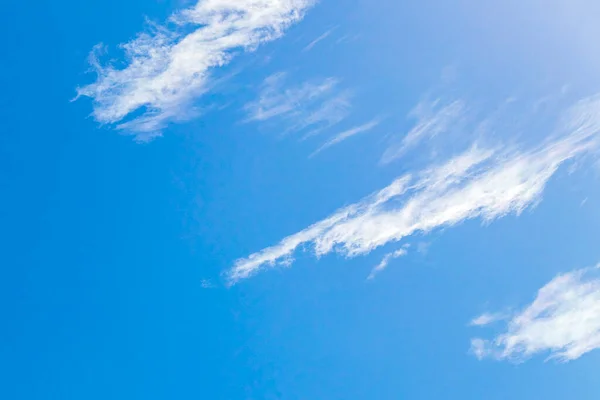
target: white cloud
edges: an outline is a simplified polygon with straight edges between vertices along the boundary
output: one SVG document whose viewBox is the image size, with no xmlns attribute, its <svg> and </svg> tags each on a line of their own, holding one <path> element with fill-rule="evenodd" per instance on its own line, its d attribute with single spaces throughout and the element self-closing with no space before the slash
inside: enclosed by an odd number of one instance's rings
<svg viewBox="0 0 600 400">
<path fill-rule="evenodd" d="M 215 286 L 211 280 L 207 279 L 202 279 L 201 282 L 201 287 L 204 289 L 208 289 L 215 288 Z"/>
<path fill-rule="evenodd" d="M 209 89 L 209 81 L 212 70 L 229 63 L 237 50 L 253 50 L 262 43 L 274 40 L 282 35 L 286 28 L 302 19 L 303 15 L 313 4 L 314 0 L 200 0 L 193 6 L 171 15 L 168 26 L 154 26 L 150 32 L 141 33 L 133 40 L 122 45 L 126 58 L 126 66 L 122 68 L 101 64 L 98 60 L 99 46 L 90 54 L 90 61 L 97 74 L 97 80 L 93 83 L 78 89 L 78 96 L 88 96 L 94 100 L 93 118 L 102 123 L 119 123 L 118 128 L 135 132 L 137 140 L 148 140 L 157 134 L 168 122 L 188 119 L 197 113 L 193 106 L 194 100 Z M 130 120 L 124 121 L 129 116 Z"/>
<path fill-rule="evenodd" d="M 408 150 L 424 140 L 433 138 L 438 135 L 449 130 L 459 122 L 465 111 L 465 106 L 464 102 L 460 100 L 456 100 L 447 104 L 443 104 L 439 98 L 434 101 L 421 101 L 417 105 L 409 114 L 410 117 L 416 119 L 416 123 L 401 141 L 389 147 L 384 153 L 381 159 L 381 163 L 388 163 L 403 156 Z"/>
<path fill-rule="evenodd" d="M 344 35 L 335 41 L 335 44 L 349 43 L 352 42 L 359 40 L 362 36 L 362 34 L 358 33 L 359 34 L 354 34 L 352 35 L 348 34 Z"/>
<path fill-rule="evenodd" d="M 318 37 L 308 44 L 303 50 L 303 52 L 305 52 L 309 51 L 317 44 L 323 40 L 330 36 L 330 34 L 336 29 L 334 28 L 328 30 Z"/>
<path fill-rule="evenodd" d="M 470 326 L 485 326 L 504 319 L 508 316 L 504 313 L 487 313 L 487 312 L 475 318 L 470 322 Z"/>
<path fill-rule="evenodd" d="M 470 350 L 473 355 L 480 360 L 486 357 L 487 352 L 486 343 L 483 339 L 477 338 L 475 338 L 471 340 L 471 346 Z"/>
<path fill-rule="evenodd" d="M 265 121 L 273 119 L 285 120 L 289 125 L 286 131 L 301 131 L 309 128 L 314 131 L 324 129 L 337 124 L 346 118 L 351 107 L 349 90 L 338 90 L 339 81 L 331 77 L 318 81 L 304 82 L 297 85 L 286 85 L 287 73 L 277 73 L 266 78 L 262 85 L 260 93 L 256 100 L 247 104 L 244 109 L 248 114 L 248 121 Z"/>
<path fill-rule="evenodd" d="M 429 242 L 419 242 L 416 247 L 417 252 L 424 256 L 428 254 L 431 246 L 431 243 Z"/>
<path fill-rule="evenodd" d="M 290 262 L 294 254 L 301 246 L 310 251 L 317 257 L 334 252 L 350 257 L 366 254 L 387 243 L 399 241 L 416 233 L 427 233 L 437 228 L 451 226 L 468 219 L 479 218 L 488 222 L 511 213 L 518 214 L 538 202 L 547 182 L 564 162 L 598 147 L 598 133 L 600 129 L 600 96 L 582 100 L 566 112 L 552 140 L 527 151 L 504 151 L 474 147 L 442 164 L 429 168 L 417 174 L 408 174 L 397 179 L 389 186 L 359 202 L 339 210 L 329 217 L 297 233 L 285 238 L 279 243 L 237 261 L 227 275 L 231 283 L 248 277 L 264 268 L 274 266 L 284 261 Z"/>
<path fill-rule="evenodd" d="M 310 157 L 312 157 L 324 150 L 330 147 L 340 143 L 353 136 L 361 133 L 366 132 L 376 127 L 380 122 L 379 118 L 359 126 L 357 126 L 339 133 L 331 139 L 325 143 L 312 153 Z"/>
<path fill-rule="evenodd" d="M 600 267 L 579 270 L 558 276 L 539 290 L 534 301 L 521 312 L 513 316 L 507 324 L 507 330 L 490 341 L 479 338 L 471 340 L 471 350 L 480 360 L 487 357 L 520 361 L 539 353 L 550 353 L 549 358 L 564 361 L 574 360 L 591 351 L 600 347 Z"/>
<path fill-rule="evenodd" d="M 406 245 L 400 249 L 390 253 L 386 254 L 378 265 L 373 268 L 371 272 L 367 278 L 369 280 L 373 280 L 377 274 L 386 269 L 390 261 L 397 258 L 401 257 L 407 254 Z"/>
</svg>

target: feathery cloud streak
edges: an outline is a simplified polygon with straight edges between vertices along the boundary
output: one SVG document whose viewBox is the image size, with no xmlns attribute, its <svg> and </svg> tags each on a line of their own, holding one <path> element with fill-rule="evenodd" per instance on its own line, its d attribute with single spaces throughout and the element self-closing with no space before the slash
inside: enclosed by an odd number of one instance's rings
<svg viewBox="0 0 600 400">
<path fill-rule="evenodd" d="M 331 33 L 336 29 L 334 28 L 328 30 L 318 37 L 308 44 L 303 50 L 303 52 L 306 52 L 311 50 L 315 45 L 329 37 Z"/>
<path fill-rule="evenodd" d="M 253 50 L 261 44 L 279 38 L 289 26 L 301 20 L 308 9 L 314 4 L 314 0 L 200 0 L 193 6 L 176 13 L 170 17 L 168 26 L 156 26 L 149 32 L 141 33 L 130 42 L 121 45 L 125 53 L 127 65 L 121 69 L 108 65 L 101 65 L 98 59 L 99 46 L 90 54 L 90 62 L 97 74 L 96 82 L 78 89 L 78 96 L 87 96 L 94 100 L 93 118 L 102 123 L 119 123 L 116 128 L 131 130 L 140 141 L 152 139 L 168 122 L 188 119 L 195 115 L 192 102 L 208 90 L 210 74 L 213 69 L 228 64 L 239 49 Z M 127 116 L 133 117 L 124 122 Z M 142 114 L 131 116 L 137 112 Z"/>
<path fill-rule="evenodd" d="M 513 316 L 507 324 L 507 330 L 492 340 L 477 338 L 471 340 L 471 350 L 479 359 L 492 358 L 500 360 L 507 359 L 515 361 L 521 361 L 539 353 L 550 353 L 549 358 L 564 361 L 575 360 L 584 354 L 600 347 L 600 268 L 595 268 L 579 270 L 558 276 L 539 290 L 534 301 L 521 312 Z"/>
<path fill-rule="evenodd" d="M 346 140 L 351 137 L 361 133 L 366 132 L 376 127 L 380 123 L 380 119 L 376 119 L 369 122 L 359 126 L 357 126 L 337 134 L 335 136 L 325 143 L 312 153 L 310 157 L 312 157 L 324 150 L 335 145 L 340 143 Z"/>
<path fill-rule="evenodd" d="M 600 125 L 600 96 L 595 96 L 580 101 L 565 113 L 551 141 L 527 151 L 504 151 L 474 146 L 443 164 L 429 168 L 415 175 L 406 175 L 397 179 L 389 186 L 357 203 L 341 209 L 329 217 L 297 233 L 283 239 L 279 244 L 264 249 L 238 261 L 228 273 L 230 284 L 246 278 L 265 268 L 293 262 L 293 254 L 301 247 L 312 252 L 317 257 L 334 252 L 350 257 L 366 254 L 390 242 L 395 242 L 419 232 L 426 233 L 437 228 L 451 226 L 467 219 L 480 218 L 485 221 L 490 221 L 511 213 L 518 214 L 539 200 L 547 182 L 565 161 L 598 148 Z"/>
<path fill-rule="evenodd" d="M 245 110 L 248 114 L 248 121 L 285 120 L 289 125 L 286 132 L 294 132 L 301 131 L 307 128 L 316 131 L 328 128 L 337 124 L 348 116 L 351 106 L 350 100 L 351 96 L 348 90 L 338 90 L 339 81 L 331 77 L 318 81 L 305 82 L 301 84 L 286 87 L 285 82 L 287 77 L 287 73 L 277 73 L 266 78 L 263 83 L 258 98 L 245 106 Z"/>
<path fill-rule="evenodd" d="M 367 278 L 367 280 L 373 280 L 376 275 L 388 267 L 390 261 L 392 260 L 406 255 L 407 253 L 406 247 L 400 249 L 390 253 L 386 254 L 378 265 L 373 268 L 371 272 Z"/>
<path fill-rule="evenodd" d="M 438 99 L 432 102 L 426 101 L 422 101 L 410 112 L 409 116 L 416 119 L 416 124 L 399 143 L 393 145 L 385 151 L 380 161 L 385 164 L 403 156 L 410 149 L 423 140 L 430 139 L 450 129 L 457 124 L 463 115 L 466 108 L 464 102 L 460 100 L 456 100 L 448 104 L 442 104 L 441 100 Z"/>
</svg>

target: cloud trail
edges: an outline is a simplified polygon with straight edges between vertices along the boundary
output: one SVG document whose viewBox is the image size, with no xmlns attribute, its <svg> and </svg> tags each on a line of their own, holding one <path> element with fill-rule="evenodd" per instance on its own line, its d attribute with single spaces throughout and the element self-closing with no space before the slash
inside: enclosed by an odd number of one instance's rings
<svg viewBox="0 0 600 400">
<path fill-rule="evenodd" d="M 310 156 L 311 158 L 326 149 L 342 142 L 346 140 L 355 135 L 371 130 L 380 124 L 380 119 L 376 119 L 369 122 L 359 126 L 357 126 L 337 134 L 331 139 L 325 143 L 312 153 Z"/>
<path fill-rule="evenodd" d="M 577 103 L 565 112 L 551 139 L 536 147 L 524 151 L 481 148 L 475 145 L 444 163 L 430 167 L 418 173 L 401 176 L 390 185 L 359 202 L 335 212 L 329 217 L 297 233 L 284 238 L 280 243 L 238 260 L 226 275 L 231 284 L 251 276 L 261 270 L 284 263 L 292 264 L 294 253 L 302 248 L 318 257 L 334 252 L 351 258 L 362 255 L 391 242 L 397 242 L 416 233 L 427 233 L 437 228 L 448 227 L 470 219 L 478 218 L 488 222 L 511 213 L 517 215 L 540 200 L 546 184 L 564 162 L 598 149 L 600 126 L 600 96 L 593 96 Z"/>
<path fill-rule="evenodd" d="M 325 39 L 330 36 L 330 34 L 336 29 L 334 28 L 328 30 L 318 37 L 308 44 L 303 50 L 303 52 L 305 52 L 309 51 L 317 44 Z"/>
</svg>

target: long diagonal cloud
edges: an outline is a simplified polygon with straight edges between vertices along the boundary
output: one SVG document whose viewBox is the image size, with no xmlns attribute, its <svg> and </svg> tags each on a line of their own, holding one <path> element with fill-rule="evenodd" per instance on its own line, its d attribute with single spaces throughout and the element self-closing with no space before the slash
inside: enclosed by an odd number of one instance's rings
<svg viewBox="0 0 600 400">
<path fill-rule="evenodd" d="M 226 273 L 230 284 L 249 277 L 261 270 L 281 264 L 288 265 L 292 263 L 294 253 L 301 248 L 311 252 L 317 257 L 334 252 L 350 257 L 366 254 L 390 242 L 396 242 L 416 233 L 427 233 L 437 228 L 451 226 L 465 220 L 479 218 L 489 222 L 510 213 L 518 214 L 539 200 L 548 181 L 564 162 L 598 148 L 600 127 L 600 95 L 579 101 L 564 114 L 552 140 L 527 151 L 503 151 L 474 146 L 443 164 L 432 167 L 418 173 L 399 177 L 392 184 L 357 203 L 341 209 L 325 219 L 295 234 L 288 236 L 275 245 L 236 261 L 234 266 Z"/>
<path fill-rule="evenodd" d="M 117 128 L 131 130 L 140 141 L 152 139 L 169 122 L 187 119 L 195 115 L 192 104 L 195 99 L 208 90 L 211 69 L 228 64 L 238 49 L 252 50 L 261 44 L 279 38 L 288 27 L 302 19 L 306 11 L 314 4 L 314 0 L 199 0 L 194 6 L 171 15 L 169 27 L 155 27 L 152 32 L 139 34 L 135 39 L 122 45 L 126 58 L 126 66 L 122 68 L 99 64 L 97 55 L 99 47 L 90 56 L 90 61 L 97 74 L 97 80 L 93 83 L 78 89 L 78 96 L 87 96 L 94 100 L 93 116 L 98 122 L 111 124 L 118 123 Z"/>
</svg>

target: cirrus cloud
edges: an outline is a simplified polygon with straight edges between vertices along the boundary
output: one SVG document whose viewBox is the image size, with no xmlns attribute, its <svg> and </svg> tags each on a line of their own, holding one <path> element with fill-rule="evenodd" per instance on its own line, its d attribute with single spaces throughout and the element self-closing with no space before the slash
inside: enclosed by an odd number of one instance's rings
<svg viewBox="0 0 600 400">
<path fill-rule="evenodd" d="M 251 276 L 261 270 L 281 264 L 292 264 L 294 253 L 300 249 L 310 251 L 317 257 L 332 253 L 338 253 L 346 257 L 354 257 L 366 254 L 390 242 L 397 242 L 416 233 L 427 233 L 437 228 L 452 226 L 466 220 L 480 218 L 487 223 L 511 213 L 517 215 L 540 200 L 546 184 L 564 162 L 598 149 L 600 128 L 600 95 L 580 100 L 565 112 L 551 139 L 536 147 L 526 150 L 505 150 L 474 145 L 465 152 L 442 163 L 413 174 L 407 174 L 396 179 L 392 184 L 357 203 L 341 209 L 327 218 L 283 239 L 277 244 L 238 260 L 226 274 L 230 284 Z"/>
<path fill-rule="evenodd" d="M 238 50 L 254 50 L 261 44 L 279 38 L 289 26 L 301 20 L 308 9 L 314 4 L 314 0 L 199 0 L 195 5 L 171 15 L 168 26 L 153 26 L 150 31 L 138 34 L 136 38 L 122 45 L 125 55 L 125 68 L 119 68 L 112 65 L 102 65 L 97 58 L 103 46 L 97 46 L 90 56 L 90 64 L 97 74 L 95 82 L 77 89 L 78 95 L 92 98 L 94 102 L 93 116 L 99 123 L 116 124 L 117 128 L 131 131 L 139 141 L 147 141 L 160 134 L 160 130 L 170 122 L 189 119 L 199 112 L 193 108 L 194 101 L 208 90 L 211 73 L 214 69 L 228 64 Z"/>
<path fill-rule="evenodd" d="M 565 362 L 574 360 L 591 351 L 600 347 L 600 266 L 594 268 L 578 270 L 557 276 L 539 290 L 534 301 L 522 311 L 512 316 L 507 324 L 506 331 L 489 340 L 477 338 L 471 340 L 471 351 L 478 359 L 489 358 L 505 360 L 521 361 L 539 353 L 549 353 L 549 359 L 557 359 Z"/>
</svg>

